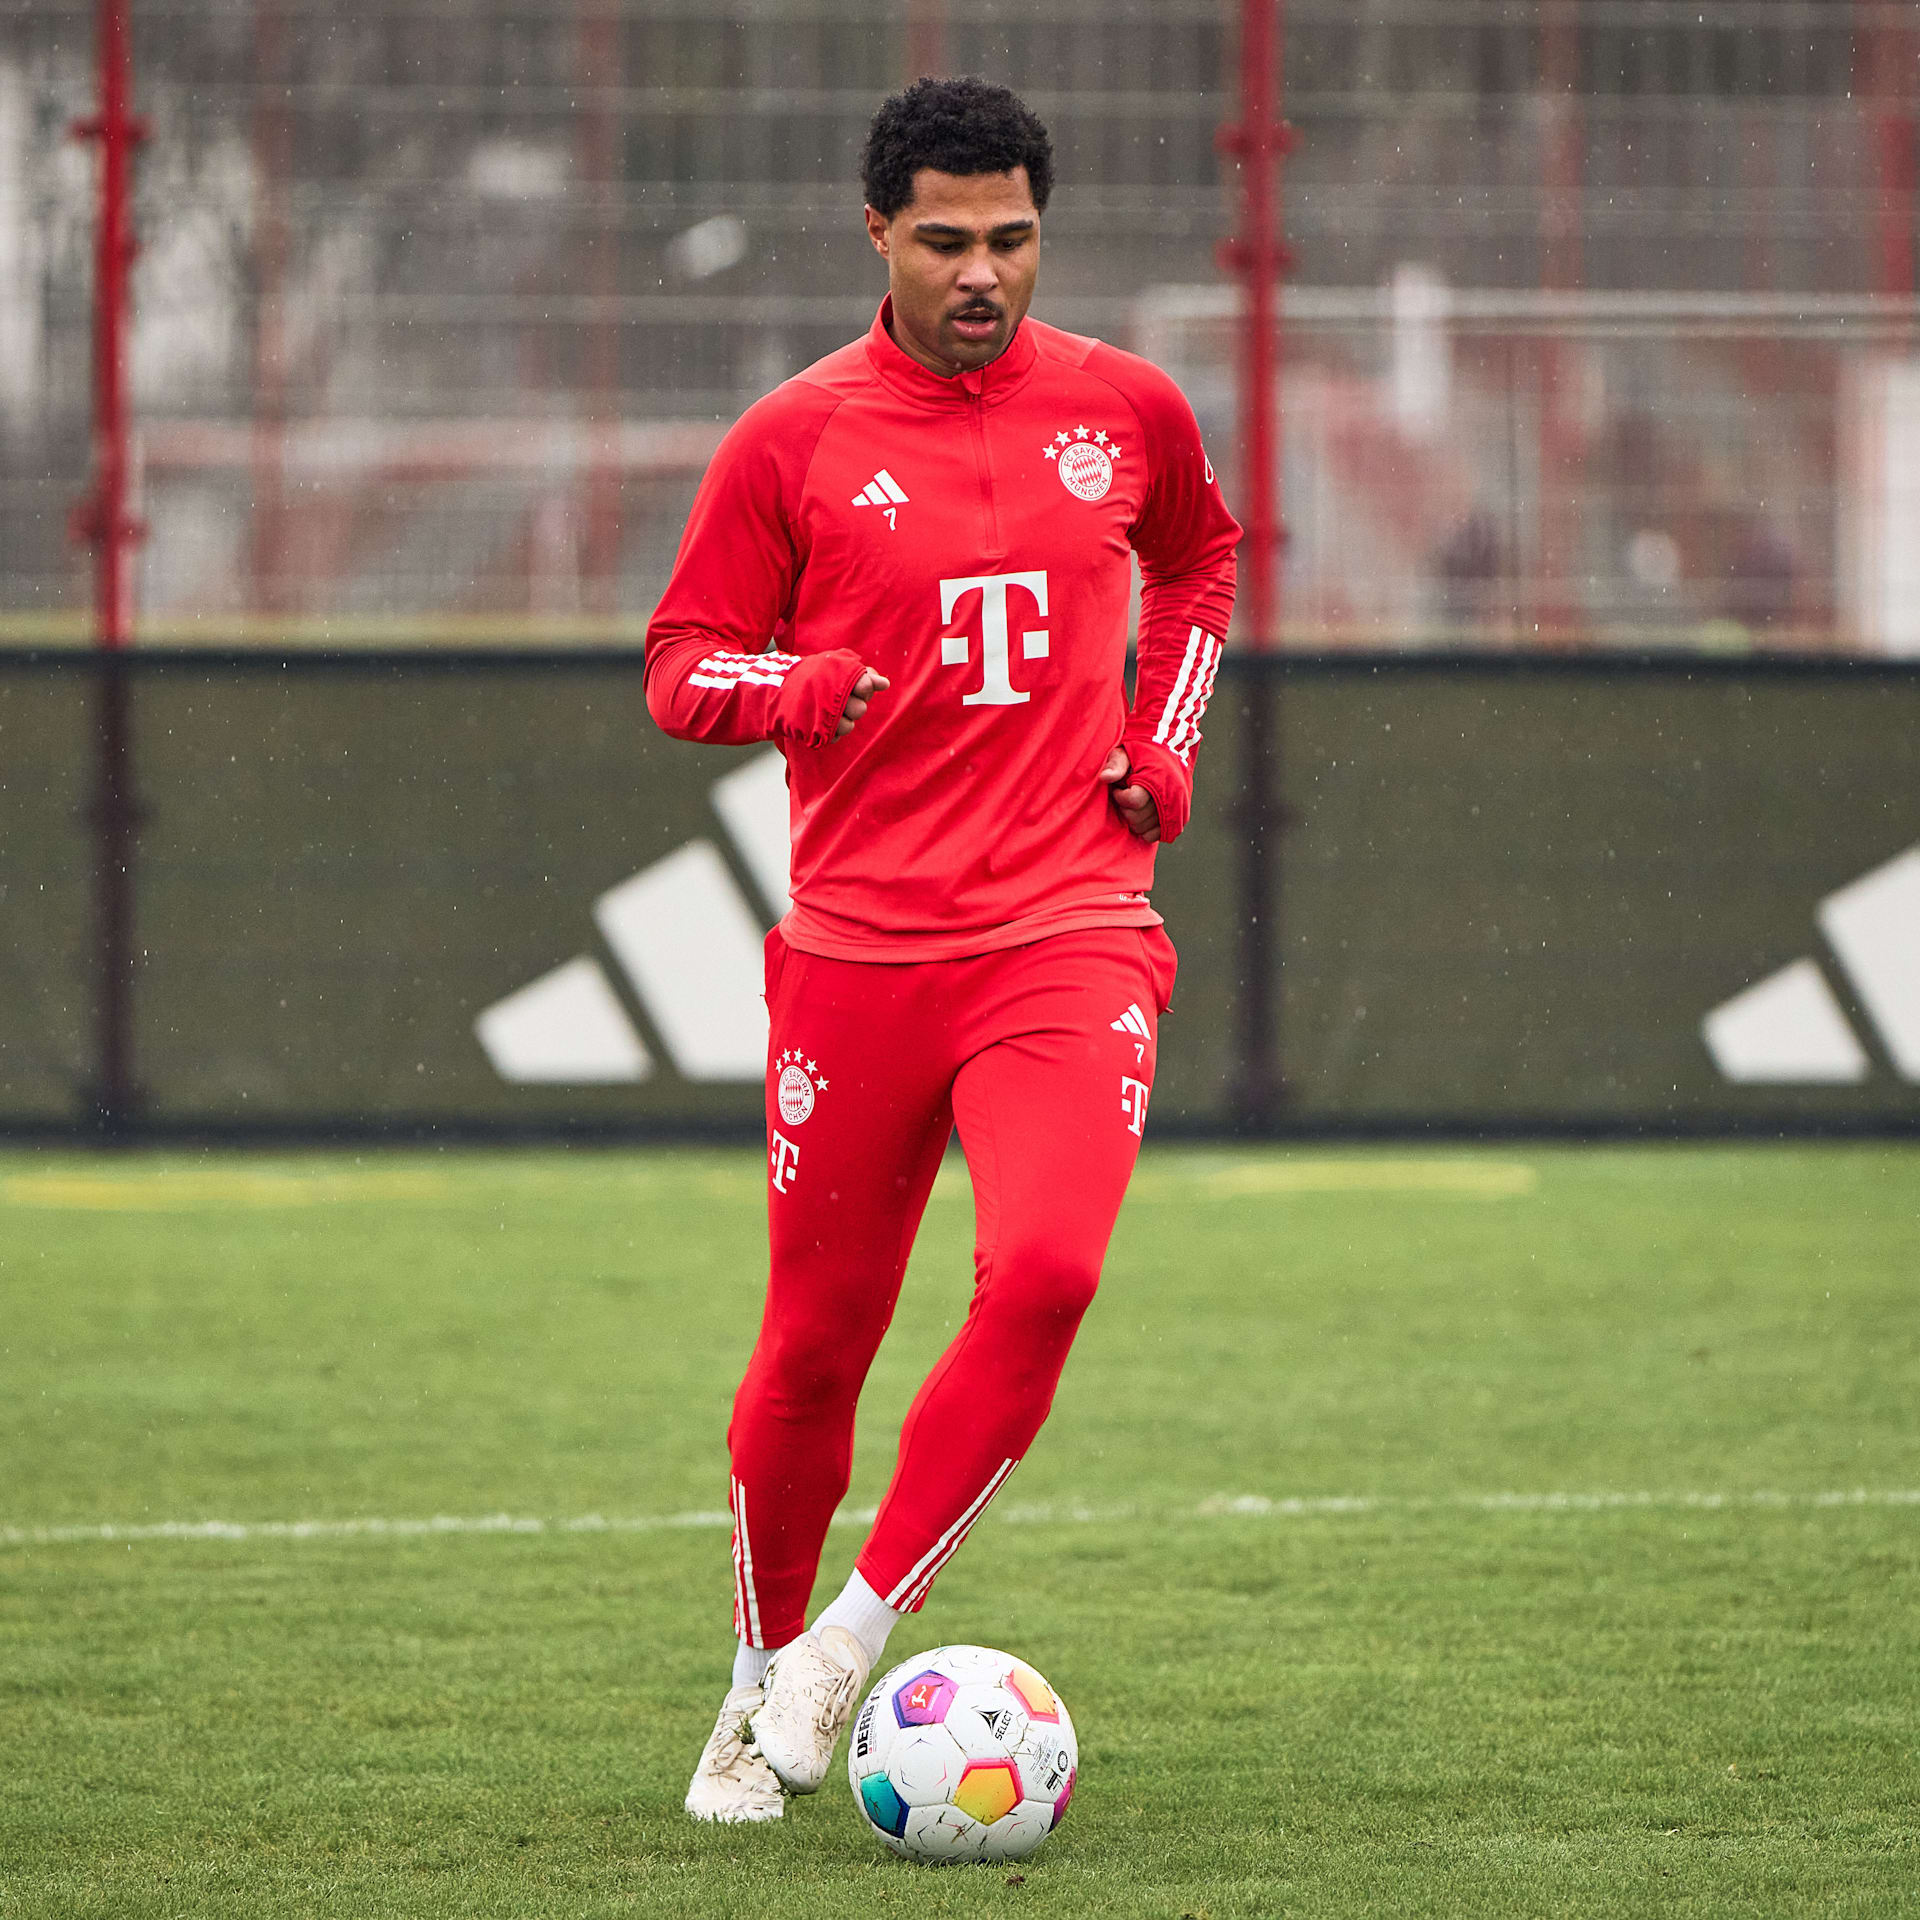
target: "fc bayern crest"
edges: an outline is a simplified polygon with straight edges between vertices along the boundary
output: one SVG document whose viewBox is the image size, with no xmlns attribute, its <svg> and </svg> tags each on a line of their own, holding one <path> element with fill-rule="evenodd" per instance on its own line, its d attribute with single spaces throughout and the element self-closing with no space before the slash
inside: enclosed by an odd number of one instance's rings
<svg viewBox="0 0 1920 1920">
<path fill-rule="evenodd" d="M 784 1124 L 797 1126 L 805 1122 L 815 1110 L 817 1094 L 827 1090 L 828 1081 L 818 1073 L 817 1062 L 804 1058 L 798 1049 L 783 1052 L 779 1059 L 780 1071 L 776 1088 L 778 1107 Z"/>
<path fill-rule="evenodd" d="M 1090 502 L 1103 498 L 1113 485 L 1115 466 L 1123 451 L 1104 429 L 1095 431 L 1082 424 L 1069 431 L 1059 432 L 1044 450 L 1044 457 L 1055 462 L 1062 485 L 1079 499 Z"/>
</svg>

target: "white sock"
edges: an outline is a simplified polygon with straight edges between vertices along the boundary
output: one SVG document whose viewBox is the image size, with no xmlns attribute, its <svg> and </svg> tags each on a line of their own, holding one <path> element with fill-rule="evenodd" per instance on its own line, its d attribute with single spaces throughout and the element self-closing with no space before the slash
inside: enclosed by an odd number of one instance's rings
<svg viewBox="0 0 1920 1920">
<path fill-rule="evenodd" d="M 770 1651 L 752 1646 L 742 1639 L 738 1644 L 732 1671 L 732 1688 L 762 1685 L 773 1655 Z"/>
<path fill-rule="evenodd" d="M 891 1631 L 902 1615 L 884 1602 L 856 1570 L 841 1592 L 811 1624 L 815 1633 L 824 1625 L 838 1626 L 853 1635 L 867 1654 L 870 1666 L 877 1667 Z"/>
</svg>

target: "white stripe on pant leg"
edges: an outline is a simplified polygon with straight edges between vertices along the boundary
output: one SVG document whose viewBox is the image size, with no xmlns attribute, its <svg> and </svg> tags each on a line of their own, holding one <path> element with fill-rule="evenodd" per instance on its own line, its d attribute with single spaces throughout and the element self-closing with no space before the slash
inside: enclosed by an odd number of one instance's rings
<svg viewBox="0 0 1920 1920">
<path fill-rule="evenodd" d="M 964 1537 L 967 1531 L 1018 1463 L 1013 1459 L 1006 1459 L 983 1490 L 887 1597 L 887 1605 L 902 1610 L 906 1604 L 904 1598 L 921 1580 L 924 1571 L 929 1582 Z M 928 1572 L 929 1562 L 939 1562 Z"/>
<path fill-rule="evenodd" d="M 731 1481 L 733 1490 L 735 1521 L 736 1563 L 739 1570 L 740 1592 L 744 1601 L 743 1616 L 748 1629 L 746 1636 L 753 1647 L 763 1648 L 763 1641 L 753 1575 L 752 1553 L 747 1518 L 745 1486 L 736 1479 Z"/>
<path fill-rule="evenodd" d="M 963 1518 L 955 1535 L 915 1583 L 907 1597 L 904 1609 L 911 1610 L 923 1604 L 935 1580 L 960 1547 L 1000 1486 L 1010 1474 L 1017 1462 L 1008 1462 L 1001 1473 L 982 1496 L 972 1514 Z"/>
<path fill-rule="evenodd" d="M 1153 738 L 1156 743 L 1164 743 L 1187 688 L 1200 644 L 1204 637 L 1202 630 L 1195 626 L 1190 629 L 1186 651 L 1179 674 L 1169 696 Z"/>
<path fill-rule="evenodd" d="M 762 1639 L 753 1575 L 751 1547 L 747 1521 L 745 1487 L 736 1480 L 732 1482 L 734 1505 L 736 1559 L 743 1626 L 748 1643 L 760 1648 Z"/>
<path fill-rule="evenodd" d="M 741 1561 L 738 1498 L 738 1483 L 730 1477 L 729 1490 L 730 1547 L 735 1577 L 735 1621 L 736 1635 L 744 1641 L 748 1639 L 748 1627 L 745 1592 L 741 1572 Z"/>
</svg>

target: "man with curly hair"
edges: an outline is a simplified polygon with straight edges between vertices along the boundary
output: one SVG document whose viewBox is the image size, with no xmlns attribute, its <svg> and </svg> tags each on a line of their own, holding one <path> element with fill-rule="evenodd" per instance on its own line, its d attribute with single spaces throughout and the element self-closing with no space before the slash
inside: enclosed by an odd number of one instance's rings
<svg viewBox="0 0 1920 1920">
<path fill-rule="evenodd" d="M 1053 168 L 1047 131 L 1013 93 L 974 79 L 922 80 L 881 106 L 864 152 L 865 222 L 890 288 L 869 334 L 780 386 L 734 425 L 704 478 L 646 648 L 649 710 L 670 734 L 713 743 L 777 742 L 791 789 L 791 909 L 767 940 L 770 1281 L 762 1326 L 729 1426 L 737 1655 L 727 1697 L 685 1800 L 695 1817 L 732 1822 L 779 1818 L 785 1793 L 814 1792 L 893 1624 L 924 1603 L 933 1582 L 1034 1440 L 1093 1292 L 1144 1128 L 1176 958 L 1149 896 L 1156 848 L 1187 823 L 1194 753 L 1230 610 L 1237 538 L 1187 404 L 1170 379 L 1131 355 L 1028 319 Z M 856 1401 L 891 1314 L 930 1186 L 957 1125 L 976 1192 L 976 1286 L 964 1325 L 912 1403 L 891 1484 L 844 1589 L 808 1627 L 805 1615 L 831 1516 L 848 1488 Z M 1135 689 L 1125 686 L 1131 555 L 1142 577 Z"/>
</svg>

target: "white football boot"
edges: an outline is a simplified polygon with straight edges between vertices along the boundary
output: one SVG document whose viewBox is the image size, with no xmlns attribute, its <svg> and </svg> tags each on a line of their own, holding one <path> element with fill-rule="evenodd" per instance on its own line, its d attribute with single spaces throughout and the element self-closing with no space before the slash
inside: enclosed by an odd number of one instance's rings
<svg viewBox="0 0 1920 1920">
<path fill-rule="evenodd" d="M 685 1811 L 698 1820 L 725 1823 L 761 1822 L 783 1818 L 784 1800 L 779 1781 L 748 1735 L 747 1716 L 761 1706 L 764 1696 L 759 1686 L 740 1686 L 728 1692 L 712 1732 L 702 1752 L 685 1799 Z"/>
<path fill-rule="evenodd" d="M 765 1683 L 765 1703 L 749 1715 L 749 1731 L 765 1761 L 784 1788 L 795 1795 L 817 1792 L 827 1775 L 838 1739 L 852 1716 L 870 1665 L 860 1641 L 841 1627 L 829 1625 L 803 1635 L 775 1655 Z"/>
</svg>

